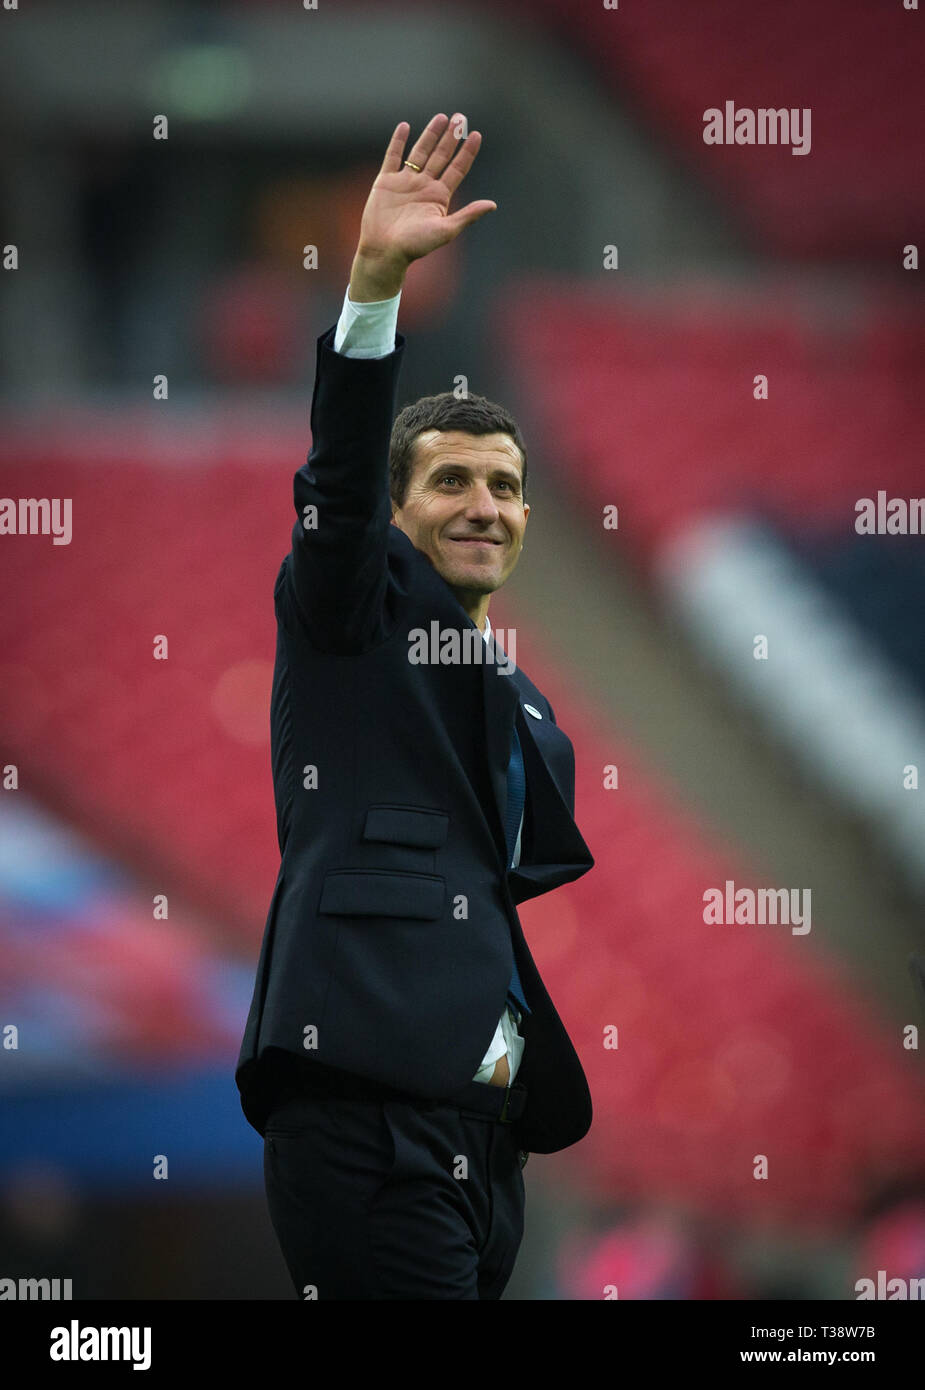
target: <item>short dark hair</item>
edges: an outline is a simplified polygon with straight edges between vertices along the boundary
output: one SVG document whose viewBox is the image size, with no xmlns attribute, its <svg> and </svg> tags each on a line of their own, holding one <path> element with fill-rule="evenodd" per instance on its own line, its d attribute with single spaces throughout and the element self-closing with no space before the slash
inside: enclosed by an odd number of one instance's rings
<svg viewBox="0 0 925 1390">
<path fill-rule="evenodd" d="M 422 432 L 432 429 L 443 431 L 461 431 L 476 435 L 503 433 L 510 435 L 520 451 L 522 459 L 522 498 L 526 500 L 527 466 L 526 447 L 516 420 L 505 408 L 483 396 L 471 393 L 462 398 L 449 391 L 435 395 L 423 397 L 405 407 L 395 418 L 391 434 L 389 460 L 391 497 L 396 506 L 402 507 L 412 472 L 413 448 L 416 437 Z"/>
</svg>

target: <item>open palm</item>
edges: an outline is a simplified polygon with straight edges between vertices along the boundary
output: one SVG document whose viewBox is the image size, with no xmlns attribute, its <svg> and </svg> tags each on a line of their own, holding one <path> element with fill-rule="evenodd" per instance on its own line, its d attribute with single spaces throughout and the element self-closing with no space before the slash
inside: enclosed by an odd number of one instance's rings
<svg viewBox="0 0 925 1390">
<path fill-rule="evenodd" d="M 364 209 L 360 234 L 360 250 L 365 254 L 406 265 L 454 239 L 469 224 L 497 206 L 490 200 L 473 201 L 451 215 L 447 210 L 452 197 L 474 161 L 481 142 L 480 132 L 471 132 L 457 149 L 456 128 L 465 119 L 459 112 L 450 120 L 441 113 L 432 118 L 407 157 L 402 154 L 411 128 L 407 122 L 401 122 L 394 131 Z M 419 173 L 403 162 L 405 158 L 421 168 Z"/>
</svg>

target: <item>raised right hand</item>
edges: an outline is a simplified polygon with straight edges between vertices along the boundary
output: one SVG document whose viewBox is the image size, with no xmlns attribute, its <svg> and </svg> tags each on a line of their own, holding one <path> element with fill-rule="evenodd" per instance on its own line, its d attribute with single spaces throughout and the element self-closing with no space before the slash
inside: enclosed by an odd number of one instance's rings
<svg viewBox="0 0 925 1390">
<path fill-rule="evenodd" d="M 458 112 L 450 121 L 442 112 L 432 118 L 407 157 L 402 154 L 411 126 L 403 121 L 395 128 L 363 212 L 359 242 L 350 281 L 350 298 L 356 300 L 392 297 L 401 287 L 408 265 L 454 239 L 469 224 L 498 206 L 491 200 L 477 200 L 449 215 L 449 202 L 474 161 L 482 140 L 479 132 L 472 131 L 457 149 L 455 127 L 465 118 Z M 406 158 L 421 168 L 420 174 L 402 162 Z"/>
</svg>

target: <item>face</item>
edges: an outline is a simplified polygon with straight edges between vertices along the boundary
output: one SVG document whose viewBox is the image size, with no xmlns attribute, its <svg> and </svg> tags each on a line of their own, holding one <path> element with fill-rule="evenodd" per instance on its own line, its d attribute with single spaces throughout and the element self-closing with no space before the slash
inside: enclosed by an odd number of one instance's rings
<svg viewBox="0 0 925 1390">
<path fill-rule="evenodd" d="M 401 508 L 393 507 L 393 521 L 429 559 L 461 600 L 493 592 L 507 580 L 518 561 L 530 507 L 522 500 L 521 455 L 512 437 L 504 433 L 474 435 L 461 431 L 440 431 L 433 429 L 420 433 L 414 441 L 412 472 Z"/>
</svg>

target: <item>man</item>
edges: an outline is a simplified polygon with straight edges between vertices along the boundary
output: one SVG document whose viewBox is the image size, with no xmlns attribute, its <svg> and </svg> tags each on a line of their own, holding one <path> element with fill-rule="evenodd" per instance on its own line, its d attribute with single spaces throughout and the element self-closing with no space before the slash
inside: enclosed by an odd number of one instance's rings
<svg viewBox="0 0 925 1390">
<path fill-rule="evenodd" d="M 529 1152 L 553 1152 L 581 1140 L 591 1124 L 591 1098 L 582 1067 L 526 946 L 515 904 L 581 876 L 594 862 L 573 820 L 574 757 L 546 699 L 493 639 L 487 614 L 490 595 L 507 580 L 519 558 L 529 511 L 523 495 L 527 461 L 518 428 L 506 411 L 480 398 L 427 397 L 393 418 L 404 339 L 394 326 L 406 269 L 496 206 L 484 199 L 448 215 L 448 204 L 480 148 L 478 131 L 456 146 L 457 121 L 434 116 L 406 159 L 407 123 L 397 125 L 367 202 L 341 319 L 319 339 L 308 462 L 295 474 L 293 543 L 276 580 L 277 652 L 271 707 L 272 752 L 281 866 L 268 917 L 236 1078 L 245 1115 L 265 1140 L 265 1180 L 271 1218 L 300 1298 L 498 1299 L 508 1281 L 523 1233 L 523 1166 Z"/>
</svg>

